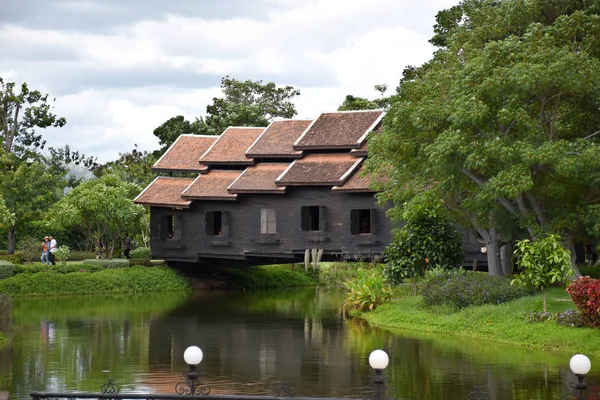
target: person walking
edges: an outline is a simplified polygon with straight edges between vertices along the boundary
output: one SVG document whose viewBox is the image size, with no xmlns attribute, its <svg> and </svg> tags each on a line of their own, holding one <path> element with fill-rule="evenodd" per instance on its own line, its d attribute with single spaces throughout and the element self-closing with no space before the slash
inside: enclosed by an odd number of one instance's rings
<svg viewBox="0 0 600 400">
<path fill-rule="evenodd" d="M 55 265 L 55 258 L 54 253 L 57 249 L 57 242 L 55 238 L 51 235 L 49 235 L 50 242 L 49 243 L 49 250 L 48 254 L 49 256 L 49 260 L 52 265 Z"/>
<path fill-rule="evenodd" d="M 49 265 L 50 265 L 49 254 L 49 238 L 50 237 L 46 236 L 43 238 L 42 247 L 42 253 L 40 261 L 44 264 Z"/>
<path fill-rule="evenodd" d="M 130 258 L 131 244 L 131 240 L 126 232 L 124 235 L 123 252 L 124 256 L 128 259 Z"/>
</svg>

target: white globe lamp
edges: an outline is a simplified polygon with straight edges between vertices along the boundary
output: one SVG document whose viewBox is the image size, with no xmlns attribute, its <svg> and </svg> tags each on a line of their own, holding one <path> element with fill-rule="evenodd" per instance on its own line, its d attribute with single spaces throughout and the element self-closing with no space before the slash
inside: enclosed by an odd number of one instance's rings
<svg viewBox="0 0 600 400">
<path fill-rule="evenodd" d="M 201 362 L 203 358 L 203 353 L 202 351 L 199 347 L 195 346 L 190 346 L 185 350 L 184 354 L 184 358 L 185 362 L 189 365 L 197 365 Z"/>
</svg>

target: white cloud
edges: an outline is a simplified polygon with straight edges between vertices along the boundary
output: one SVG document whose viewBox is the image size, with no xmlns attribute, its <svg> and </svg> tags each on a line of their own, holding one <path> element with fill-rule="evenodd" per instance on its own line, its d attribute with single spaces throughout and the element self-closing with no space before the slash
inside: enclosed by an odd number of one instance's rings
<svg viewBox="0 0 600 400">
<path fill-rule="evenodd" d="M 372 89 L 375 84 L 386 83 L 393 91 L 406 64 L 419 65 L 430 58 L 433 48 L 427 41 L 431 35 L 436 11 L 454 5 L 459 0 L 440 0 L 429 2 L 411 2 L 391 0 L 267 0 L 251 15 L 236 14 L 206 17 L 165 12 L 162 16 L 144 17 L 145 8 L 140 2 L 138 18 L 105 31 L 78 29 L 37 29 L 35 24 L 13 23 L 0 26 L 0 42 L 8 44 L 0 63 L 0 76 L 18 81 L 26 81 L 33 87 L 57 96 L 56 112 L 68 119 L 65 128 L 48 130 L 44 135 L 50 145 L 59 146 L 69 143 L 72 148 L 106 161 L 117 158 L 119 152 L 131 151 L 135 142 L 144 150 L 155 150 L 159 145 L 151 131 L 170 117 L 180 114 L 192 119 L 204 113 L 206 107 L 219 92 L 220 77 L 227 75 L 241 79 L 262 79 L 282 85 L 292 84 L 303 92 L 295 102 L 299 117 L 315 118 L 320 112 L 336 110 L 347 94 L 373 98 L 379 95 Z M 87 16 L 108 9 L 99 2 L 61 1 L 66 17 L 72 18 L 83 12 Z M 114 14 L 119 8 L 112 7 L 109 11 Z"/>
</svg>

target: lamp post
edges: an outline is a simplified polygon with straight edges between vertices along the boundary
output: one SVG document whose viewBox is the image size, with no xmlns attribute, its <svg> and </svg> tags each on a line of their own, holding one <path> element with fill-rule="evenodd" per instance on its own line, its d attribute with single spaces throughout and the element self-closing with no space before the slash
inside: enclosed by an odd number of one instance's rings
<svg viewBox="0 0 600 400">
<path fill-rule="evenodd" d="M 371 352 L 369 356 L 369 365 L 375 370 L 375 377 L 373 381 L 375 385 L 374 387 L 362 387 L 360 395 L 362 400 L 394 400 L 398 398 L 398 393 L 396 389 L 387 387 L 383 374 L 383 370 L 389 365 L 389 357 L 385 351 L 379 349 Z"/>
<path fill-rule="evenodd" d="M 572 383 L 570 384 L 573 389 L 573 394 L 577 396 L 578 399 L 583 400 L 585 395 L 589 396 L 590 392 L 584 380 L 586 374 L 590 371 L 591 367 L 591 363 L 588 357 L 582 354 L 577 354 L 571 357 L 569 364 L 571 370 L 577 377 L 578 381 L 574 386 Z"/>
<path fill-rule="evenodd" d="M 189 371 L 183 373 L 183 377 L 186 378 L 186 382 L 180 382 L 175 385 L 175 392 L 182 395 L 200 395 L 198 394 L 206 395 L 210 393 L 210 388 L 208 384 L 203 384 L 200 380 L 201 374 L 197 372 L 197 365 L 203 360 L 203 354 L 201 349 L 196 346 L 189 346 L 184 353 L 184 360 L 190 367 Z"/>
</svg>

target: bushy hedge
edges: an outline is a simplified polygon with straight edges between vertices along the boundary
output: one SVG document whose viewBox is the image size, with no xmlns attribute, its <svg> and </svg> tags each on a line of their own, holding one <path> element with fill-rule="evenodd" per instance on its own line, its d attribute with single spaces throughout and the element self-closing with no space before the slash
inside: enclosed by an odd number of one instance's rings
<svg viewBox="0 0 600 400">
<path fill-rule="evenodd" d="M 11 277 L 15 274 L 15 267 L 10 263 L 6 261 L 0 261 L 0 279 L 5 279 Z"/>
<path fill-rule="evenodd" d="M 498 277 L 491 277 L 485 273 L 473 272 L 449 275 L 443 274 L 438 275 L 427 280 L 421 292 L 425 305 L 430 306 L 448 306 L 459 309 L 475 305 L 492 304 L 499 304 L 531 294 L 530 290 L 521 287 L 511 286 L 509 279 Z"/>
<path fill-rule="evenodd" d="M 88 259 L 84 260 L 82 264 L 95 266 L 99 266 L 105 269 L 125 268 L 130 266 L 129 260 L 125 259 Z"/>
<path fill-rule="evenodd" d="M 292 287 L 299 286 L 311 286 L 317 283 L 314 278 L 310 276 L 303 270 L 295 270 L 293 271 L 281 268 L 259 267 L 251 267 L 245 270 L 234 268 L 225 268 L 221 269 L 221 273 L 228 278 L 233 286 L 241 288 L 250 288 L 254 289 L 261 288 Z"/>
<path fill-rule="evenodd" d="M 130 253 L 130 257 L 134 259 L 139 259 L 146 258 L 146 259 L 150 258 L 151 254 L 150 248 L 144 247 L 140 247 L 133 249 Z"/>
<path fill-rule="evenodd" d="M 600 328 L 600 280 L 585 276 L 586 277 L 581 277 L 572 282 L 567 288 L 567 290 L 580 313 L 583 321 L 586 326 Z"/>
<path fill-rule="evenodd" d="M 140 267 L 136 267 L 116 269 L 106 269 L 95 273 L 85 272 L 76 272 L 67 274 L 49 273 L 20 274 L 0 281 L 0 292 L 11 296 L 61 295 L 107 293 L 134 293 L 190 290 L 190 283 L 183 277 L 168 267 Z"/>
<path fill-rule="evenodd" d="M 71 251 L 70 256 L 70 260 L 73 261 L 83 261 L 87 259 L 93 259 L 96 257 L 96 253 L 92 251 Z"/>
<path fill-rule="evenodd" d="M 8 261 L 9 262 L 13 264 L 22 264 L 25 260 L 22 252 L 18 251 L 16 251 L 11 255 L 9 255 L 7 251 L 0 251 L 0 260 Z M 41 252 L 40 250 L 40 254 L 41 256 Z"/>
<path fill-rule="evenodd" d="M 33 274 L 43 272 L 53 272 L 65 274 L 75 272 L 96 272 L 105 269 L 100 265 L 89 265 L 81 263 L 70 263 L 66 264 L 58 263 L 55 265 L 49 265 L 37 262 L 39 263 L 33 263 L 15 266 L 15 274 Z"/>
</svg>

